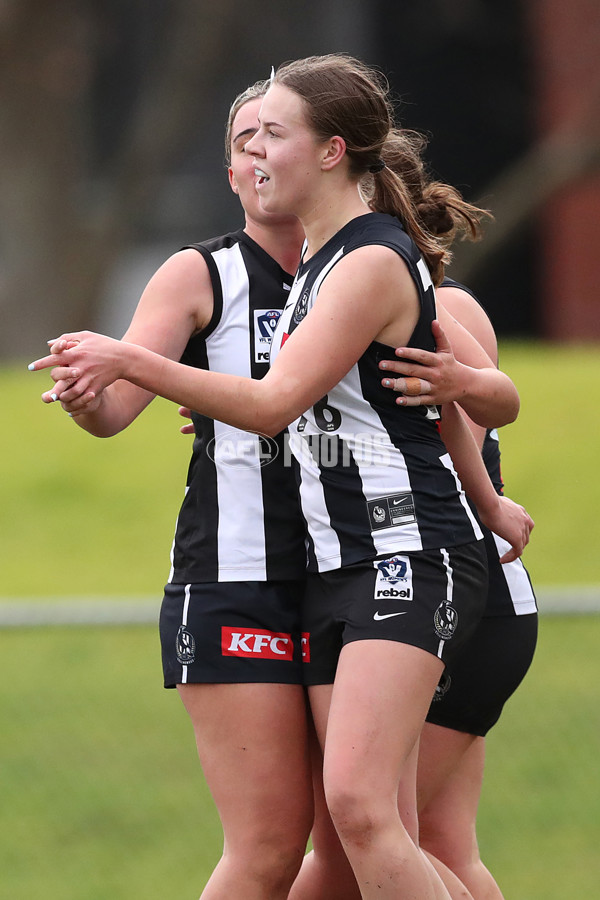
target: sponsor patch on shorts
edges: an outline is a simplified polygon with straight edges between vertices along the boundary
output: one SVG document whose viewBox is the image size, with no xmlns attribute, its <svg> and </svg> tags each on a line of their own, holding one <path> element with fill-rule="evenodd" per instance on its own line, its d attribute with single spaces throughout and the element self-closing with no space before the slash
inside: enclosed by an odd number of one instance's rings
<svg viewBox="0 0 600 900">
<path fill-rule="evenodd" d="M 369 516 L 372 530 L 378 530 L 416 522 L 413 494 L 409 492 L 404 492 L 368 501 Z"/>
<path fill-rule="evenodd" d="M 374 600 L 387 599 L 411 601 L 413 597 L 412 582 L 412 571 L 410 557 L 396 555 L 387 559 L 374 561 L 373 565 L 377 572 L 374 590 Z"/>
<path fill-rule="evenodd" d="M 221 626 L 221 648 L 223 656 L 234 656 L 246 658 L 280 660 L 293 660 L 294 651 L 293 642 L 291 634 L 273 632 L 261 629 L 246 629 L 237 627 Z"/>
</svg>

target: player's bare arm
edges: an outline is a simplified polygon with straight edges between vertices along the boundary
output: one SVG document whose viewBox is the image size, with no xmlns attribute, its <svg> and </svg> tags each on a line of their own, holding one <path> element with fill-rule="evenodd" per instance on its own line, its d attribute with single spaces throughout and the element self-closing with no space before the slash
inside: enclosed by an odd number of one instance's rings
<svg viewBox="0 0 600 900">
<path fill-rule="evenodd" d="M 402 359 L 381 362 L 380 368 L 392 374 L 381 381 L 384 386 L 403 393 L 397 400 L 399 405 L 442 404 L 455 399 L 470 417 L 482 427 L 499 427 L 514 421 L 518 414 L 520 402 L 517 390 L 509 376 L 497 369 L 493 360 L 473 336 L 438 302 L 438 320 L 431 325 L 437 348 L 435 353 L 413 348 L 400 347 L 395 351 Z M 401 374 L 402 378 L 393 378 L 394 374 Z"/>
<path fill-rule="evenodd" d="M 72 349 L 61 349 L 64 361 L 78 371 L 79 379 L 70 390 L 70 411 L 77 414 L 79 398 L 102 389 L 121 378 L 146 390 L 242 429 L 274 435 L 317 401 L 343 377 L 374 339 L 386 340 L 388 332 L 395 340 L 408 339 L 417 316 L 416 291 L 405 264 L 393 251 L 379 247 L 365 247 L 350 253 L 334 267 L 324 283 L 314 307 L 283 347 L 269 373 L 260 381 L 227 374 L 191 369 L 142 346 L 87 332 L 63 335 L 60 341 L 79 340 Z M 62 361 L 52 354 L 31 364 L 34 369 L 46 368 Z M 329 350 L 336 346 L 335 359 Z"/>
</svg>

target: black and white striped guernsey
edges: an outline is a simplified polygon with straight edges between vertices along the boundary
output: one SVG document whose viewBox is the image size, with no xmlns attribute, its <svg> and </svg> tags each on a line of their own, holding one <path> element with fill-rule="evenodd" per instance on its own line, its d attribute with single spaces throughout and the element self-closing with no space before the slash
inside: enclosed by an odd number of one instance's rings
<svg viewBox="0 0 600 900">
<path fill-rule="evenodd" d="M 394 349 L 374 341 L 348 373 L 323 399 L 289 426 L 291 448 L 299 464 L 301 505 L 309 528 L 309 571 L 329 571 L 392 552 L 404 552 L 462 545 L 481 538 L 481 532 L 465 497 L 437 427 L 437 408 L 397 407 L 394 393 L 382 387 L 378 362 L 384 358 L 395 358 Z M 384 214 L 370 213 L 352 220 L 309 260 L 302 261 L 272 344 L 272 360 L 313 305 L 326 275 L 344 255 L 361 246 L 379 244 L 392 248 L 404 259 L 417 288 L 422 311 L 409 345 L 434 350 L 430 324 L 435 317 L 435 294 L 425 262 L 397 219 Z"/>
<path fill-rule="evenodd" d="M 295 480 L 284 451 L 284 434 L 273 440 L 239 430 L 193 412 L 196 435 L 188 473 L 186 493 L 177 521 L 169 583 L 287 580 L 305 576 L 306 556 L 304 526 L 298 503 Z M 189 245 L 201 253 L 208 266 L 213 287 L 214 311 L 207 329 L 190 339 L 181 361 L 190 366 L 260 379 L 268 371 L 270 347 L 274 329 L 288 295 L 292 277 L 242 230 L 198 244 Z"/>
<path fill-rule="evenodd" d="M 484 616 L 527 615 L 537 613 L 537 603 L 528 572 L 520 558 L 510 563 L 500 564 L 499 560 L 509 547 L 507 542 L 482 526 L 488 558 L 489 585 L 487 601 Z M 482 448 L 483 460 L 487 471 L 497 493 L 503 495 L 504 485 L 501 473 L 501 456 L 498 430 L 494 429 L 487 429 Z M 442 282 L 441 287 L 453 287 L 468 293 L 488 315 L 483 305 L 476 295 L 466 286 L 446 276 Z"/>
</svg>

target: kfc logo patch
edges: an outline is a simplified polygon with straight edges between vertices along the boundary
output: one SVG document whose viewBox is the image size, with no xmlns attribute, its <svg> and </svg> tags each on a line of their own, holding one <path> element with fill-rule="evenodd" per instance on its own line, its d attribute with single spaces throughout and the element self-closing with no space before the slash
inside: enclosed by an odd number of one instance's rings
<svg viewBox="0 0 600 900">
<path fill-rule="evenodd" d="M 282 633 L 275 633 L 260 629 L 247 630 L 242 628 L 223 626 L 221 630 L 221 644 L 223 656 L 234 656 L 248 658 L 254 658 L 278 660 L 293 660 L 293 642 L 290 634 Z"/>
</svg>

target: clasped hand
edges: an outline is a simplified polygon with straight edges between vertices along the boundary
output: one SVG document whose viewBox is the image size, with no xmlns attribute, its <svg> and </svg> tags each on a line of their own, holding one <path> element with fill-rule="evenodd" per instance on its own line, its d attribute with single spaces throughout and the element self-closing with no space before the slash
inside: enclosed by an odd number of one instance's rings
<svg viewBox="0 0 600 900">
<path fill-rule="evenodd" d="M 73 416 L 94 411 L 100 403 L 102 391 L 115 381 L 122 377 L 122 342 L 96 333 L 86 331 L 82 332 L 65 334 L 60 337 L 49 341 L 50 354 L 31 363 L 28 367 L 32 372 L 52 367 L 50 374 L 55 384 L 54 389 L 42 393 L 42 400 L 48 404 L 59 400 L 64 410 Z"/>
</svg>

